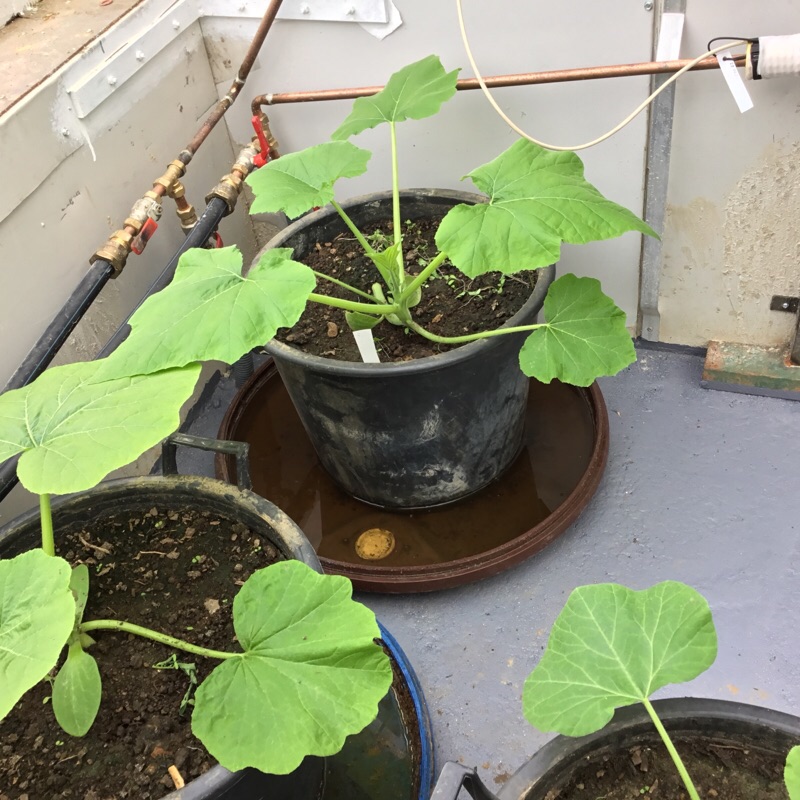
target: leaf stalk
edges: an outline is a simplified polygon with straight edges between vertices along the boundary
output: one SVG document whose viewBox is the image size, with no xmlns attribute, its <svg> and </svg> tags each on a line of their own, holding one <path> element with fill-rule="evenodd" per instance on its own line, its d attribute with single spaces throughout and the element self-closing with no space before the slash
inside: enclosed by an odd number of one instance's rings
<svg viewBox="0 0 800 800">
<path fill-rule="evenodd" d="M 700 800 L 699 795 L 687 770 L 668 733 L 649 700 L 645 697 L 643 704 L 669 753 L 678 772 L 689 794 L 691 800 Z"/>
<path fill-rule="evenodd" d="M 47 555 L 51 556 L 55 556 L 54 536 L 50 495 L 46 493 L 39 495 L 40 509 L 42 548 Z"/>
<path fill-rule="evenodd" d="M 400 310 L 397 304 L 362 303 L 348 300 L 320 295 L 313 293 L 307 298 L 312 301 L 349 311 L 356 311 L 374 315 L 378 314 L 382 315 L 396 313 Z"/>
<path fill-rule="evenodd" d="M 101 620 L 83 622 L 79 627 L 80 632 L 87 633 L 97 630 L 108 630 L 131 634 L 155 641 L 168 647 L 181 650 L 199 656 L 224 660 L 239 657 L 244 653 L 233 653 L 209 649 L 173 637 L 129 622 L 117 620 Z"/>
<path fill-rule="evenodd" d="M 412 320 L 407 323 L 411 329 L 428 340 L 443 344 L 461 344 L 485 338 L 535 330 L 544 327 L 548 327 L 547 323 L 534 324 L 530 325 L 498 329 L 451 337 L 437 335 L 427 330 Z"/>
<path fill-rule="evenodd" d="M 346 212 L 337 201 L 332 199 L 331 204 L 343 220 L 349 229 L 367 253 L 373 254 L 376 252 L 369 243 Z"/>
</svg>

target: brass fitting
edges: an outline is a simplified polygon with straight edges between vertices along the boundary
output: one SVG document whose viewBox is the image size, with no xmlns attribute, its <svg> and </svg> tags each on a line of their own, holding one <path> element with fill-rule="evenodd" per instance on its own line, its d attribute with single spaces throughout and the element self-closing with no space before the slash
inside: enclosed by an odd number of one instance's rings
<svg viewBox="0 0 800 800">
<path fill-rule="evenodd" d="M 171 162 L 167 168 L 166 172 L 160 177 L 154 181 L 153 186 L 162 186 L 166 195 L 171 195 L 174 184 L 182 178 L 186 171 L 186 167 L 182 161 L 176 159 Z"/>
<path fill-rule="evenodd" d="M 179 200 L 185 197 L 185 188 L 180 180 L 176 180 L 173 184 L 169 193 L 170 197 L 176 200 Z"/>
<path fill-rule="evenodd" d="M 236 162 L 232 168 L 232 172 L 238 172 L 245 177 L 251 173 L 255 167 L 254 159 L 260 153 L 260 149 L 257 138 L 254 138 L 252 142 L 240 151 L 237 157 Z"/>
<path fill-rule="evenodd" d="M 127 258 L 131 251 L 131 245 L 135 234 L 125 230 L 118 230 L 112 234 L 104 245 L 94 254 L 90 257 L 90 263 L 94 263 L 98 260 L 103 259 L 109 262 L 113 269 L 113 278 L 119 277 L 126 263 Z"/>
<path fill-rule="evenodd" d="M 279 149 L 279 144 L 271 129 L 269 119 L 266 114 L 262 112 L 261 117 L 262 128 L 269 144 L 271 160 L 278 158 L 280 156 Z"/>
<path fill-rule="evenodd" d="M 176 212 L 179 219 L 182 230 L 188 233 L 190 231 L 194 228 L 198 220 L 197 214 L 195 208 L 189 203 L 186 208 L 176 208 Z"/>
<path fill-rule="evenodd" d="M 232 213 L 235 208 L 238 197 L 241 192 L 243 184 L 243 178 L 237 173 L 233 172 L 223 177 L 220 181 L 205 198 L 207 204 L 212 198 L 216 197 L 224 200 L 228 207 L 228 214 Z"/>
</svg>

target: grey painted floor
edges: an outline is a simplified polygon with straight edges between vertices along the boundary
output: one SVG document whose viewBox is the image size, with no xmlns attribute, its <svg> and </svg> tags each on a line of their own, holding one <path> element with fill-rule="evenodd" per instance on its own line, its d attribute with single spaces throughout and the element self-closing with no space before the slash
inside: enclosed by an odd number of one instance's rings
<svg viewBox="0 0 800 800">
<path fill-rule="evenodd" d="M 488 785 L 496 787 L 550 737 L 530 728 L 521 714 L 521 687 L 542 652 L 550 628 L 571 589 L 585 583 L 617 581 L 638 589 L 665 579 L 681 580 L 699 589 L 710 601 L 719 634 L 719 653 L 715 666 L 691 684 L 664 690 L 658 696 L 689 695 L 740 700 L 800 714 L 800 403 L 700 389 L 701 357 L 682 353 L 641 350 L 638 363 L 615 378 L 600 382 L 609 408 L 611 435 L 609 464 L 598 494 L 571 530 L 548 549 L 505 574 L 474 585 L 433 594 L 410 596 L 361 595 L 396 637 L 418 671 L 431 710 L 438 760 L 454 759 L 479 768 Z M 192 429 L 212 436 L 233 389 L 224 381 Z"/>
</svg>

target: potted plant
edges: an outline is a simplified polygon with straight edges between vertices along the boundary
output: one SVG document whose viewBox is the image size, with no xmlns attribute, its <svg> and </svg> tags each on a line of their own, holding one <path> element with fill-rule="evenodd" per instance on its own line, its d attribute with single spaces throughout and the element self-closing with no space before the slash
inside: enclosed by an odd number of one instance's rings
<svg viewBox="0 0 800 800">
<path fill-rule="evenodd" d="M 597 280 L 566 275 L 554 281 L 552 264 L 558 260 L 561 242 L 580 243 L 616 237 L 628 231 L 656 234 L 634 214 L 607 199 L 583 177 L 583 165 L 575 153 L 553 153 L 522 139 L 468 176 L 484 195 L 428 190 L 402 191 L 397 154 L 397 123 L 428 117 L 455 94 L 458 70 L 447 73 L 436 56 L 429 56 L 396 72 L 378 94 L 357 101 L 330 141 L 273 160 L 246 179 L 255 194 L 252 213 L 281 211 L 294 218 L 322 205 L 278 234 L 261 254 L 285 271 L 278 302 L 309 309 L 291 333 L 267 345 L 324 467 L 349 494 L 376 505 L 398 508 L 435 505 L 468 496 L 499 476 L 519 452 L 530 376 L 547 383 L 556 378 L 583 387 L 599 376 L 614 374 L 636 359 L 623 312 L 603 293 Z M 341 203 L 334 198 L 335 182 L 364 173 L 371 154 L 346 140 L 385 122 L 391 137 L 391 191 Z M 381 364 L 344 360 L 349 327 L 362 339 L 370 329 L 379 341 Z M 498 316 L 496 308 L 513 289 L 518 299 Z M 297 262 L 313 264 L 314 272 L 302 268 Z M 535 320 L 543 307 L 545 321 Z"/>
<path fill-rule="evenodd" d="M 192 707 L 191 730 L 217 762 L 238 774 L 214 770 L 180 795 L 194 798 L 261 797 L 259 773 L 287 774 L 296 769 L 306 756 L 337 753 L 347 736 L 364 728 L 376 715 L 378 702 L 393 681 L 389 660 L 375 640 L 380 634 L 373 613 L 352 600 L 349 580 L 321 574 L 292 556 L 302 557 L 319 567 L 300 530 L 275 508 L 247 492 L 244 504 L 250 509 L 230 535 L 250 544 L 232 560 L 246 564 L 231 609 L 220 608 L 228 599 L 221 594 L 192 601 L 232 620 L 220 648 L 170 625 L 180 605 L 186 606 L 186 580 L 170 588 L 182 558 L 197 564 L 187 579 L 201 584 L 208 557 L 203 551 L 193 555 L 197 531 L 184 526 L 181 541 L 165 536 L 167 521 L 155 508 L 173 502 L 156 478 L 138 479 L 137 518 L 123 512 L 116 533 L 107 528 L 109 509 L 117 511 L 125 499 L 114 484 L 87 493 L 109 472 L 133 460 L 178 427 L 180 406 L 191 396 L 198 378 L 200 357 L 234 359 L 253 346 L 249 341 L 240 348 L 241 334 L 217 326 L 218 306 L 230 297 L 247 314 L 244 297 L 256 279 L 226 277 L 228 289 L 217 302 L 203 305 L 203 320 L 187 339 L 179 325 L 151 351 L 121 349 L 104 360 L 54 367 L 28 386 L 0 396 L 0 461 L 20 453 L 18 474 L 24 486 L 40 496 L 39 547 L 34 540 L 31 520 L 0 537 L 0 734 L 8 730 L 8 716 L 42 680 L 50 683 L 34 715 L 51 715 L 69 736 L 82 737 L 90 730 L 101 705 L 103 676 L 113 656 L 140 639 L 160 643 L 175 652 L 168 666 L 190 679 L 185 702 Z M 114 728 L 88 756 L 45 729 L 26 744 L 34 755 L 37 794 L 62 795 L 46 765 L 77 759 L 76 773 L 96 774 L 98 797 L 105 797 L 112 777 L 101 757 Z M 236 515 L 230 499 L 240 491 L 205 479 L 188 479 L 182 487 L 174 477 L 170 483 L 189 513 Z M 121 761 L 124 772 L 135 754 L 155 752 L 151 730 L 153 703 L 145 702 L 140 720 L 121 718 L 116 736 L 133 741 L 137 751 Z M 71 543 L 81 541 L 95 557 L 71 565 L 65 547 L 60 556 L 52 508 L 73 524 Z M 132 788 L 113 787 L 125 796 L 158 797 L 166 791 L 142 771 Z M 20 759 L 3 750 L 3 791 L 27 791 L 27 776 L 20 787 L 16 779 Z M 142 341 L 153 306 L 164 311 L 163 298 L 153 295 L 132 318 L 133 338 Z M 111 612 L 93 602 L 91 586 L 105 582 L 118 591 Z M 136 542 L 141 517 L 153 516 L 145 541 L 163 542 L 157 554 Z M 138 664 L 145 699 L 158 680 L 149 664 Z M 125 617 L 143 595 L 154 595 L 142 620 Z M 188 365 L 163 369 L 152 366 L 165 351 Z M 174 323 L 193 298 L 179 295 L 168 319 Z M 159 566 L 145 573 L 135 562 L 147 553 Z M 175 279 L 204 277 L 183 262 Z M 86 493 L 51 504 L 51 495 Z M 236 574 L 215 577 L 232 587 Z M 272 565 L 258 569 L 268 549 Z M 197 357 L 188 364 L 186 347 Z M 127 726 L 140 727 L 134 737 Z M 296 796 L 284 787 L 281 796 Z M 40 729 L 36 719 L 27 728 Z"/>
<path fill-rule="evenodd" d="M 651 694 L 667 684 L 691 680 L 711 666 L 717 654 L 717 638 L 708 602 L 692 588 L 669 580 L 639 592 L 614 584 L 585 585 L 573 591 L 552 629 L 546 651 L 524 685 L 523 706 L 526 717 L 537 728 L 563 734 L 545 747 L 506 784 L 500 797 L 518 800 L 595 797 L 599 791 L 609 798 L 653 795 L 699 797 L 772 798 L 782 777 L 791 800 L 800 797 L 800 721 L 796 717 L 739 703 L 689 699 L 650 701 Z M 734 771 L 738 759 L 745 763 L 760 780 L 737 786 Z M 690 751 L 706 785 L 694 784 L 691 764 L 685 763 L 678 750 Z M 728 772 L 721 777 L 707 764 L 710 759 L 719 770 L 719 748 L 725 749 Z M 461 771 L 450 768 L 445 784 L 460 781 Z M 666 778 L 657 759 L 673 764 Z M 437 800 L 451 797 L 443 786 Z M 656 739 L 663 743 L 665 752 L 656 747 Z"/>
</svg>

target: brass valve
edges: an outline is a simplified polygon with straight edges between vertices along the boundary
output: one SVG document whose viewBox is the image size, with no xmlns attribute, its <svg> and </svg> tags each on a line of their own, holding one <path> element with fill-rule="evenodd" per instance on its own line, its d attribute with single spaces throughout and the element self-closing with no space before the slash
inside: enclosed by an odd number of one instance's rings
<svg viewBox="0 0 800 800">
<path fill-rule="evenodd" d="M 154 187 L 161 185 L 164 189 L 164 193 L 168 195 L 172 193 L 174 184 L 182 178 L 186 170 L 185 164 L 181 161 L 176 159 L 171 162 L 167 168 L 166 172 L 153 183 Z"/>
<path fill-rule="evenodd" d="M 94 263 L 98 260 L 103 259 L 109 262 L 113 269 L 113 278 L 119 277 L 126 263 L 128 255 L 130 254 L 132 242 L 135 234 L 126 230 L 118 230 L 112 234 L 104 245 L 94 254 L 90 257 L 90 263 Z"/>
</svg>

